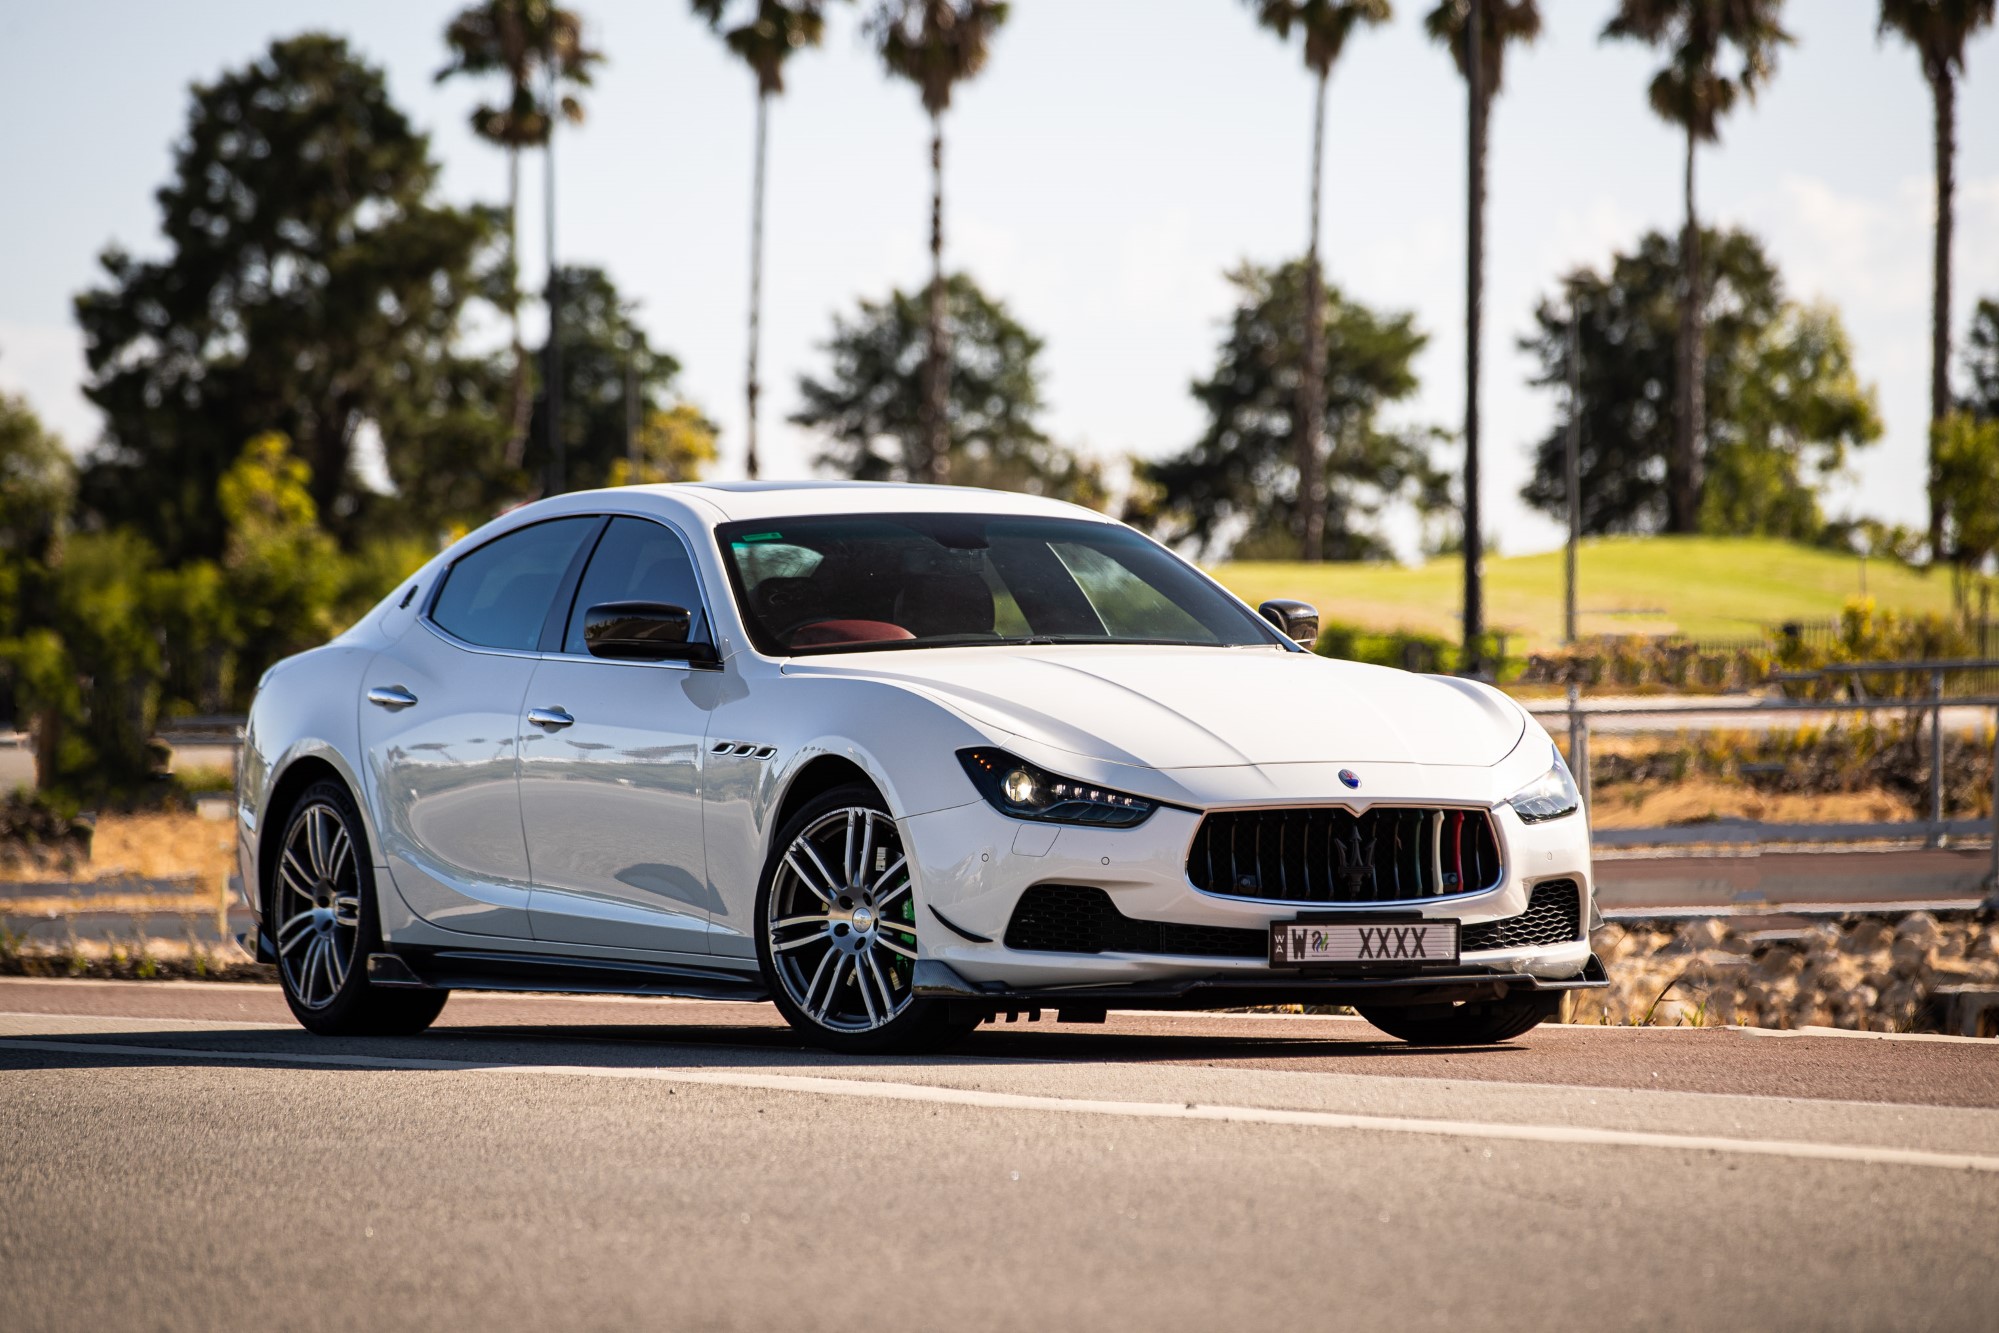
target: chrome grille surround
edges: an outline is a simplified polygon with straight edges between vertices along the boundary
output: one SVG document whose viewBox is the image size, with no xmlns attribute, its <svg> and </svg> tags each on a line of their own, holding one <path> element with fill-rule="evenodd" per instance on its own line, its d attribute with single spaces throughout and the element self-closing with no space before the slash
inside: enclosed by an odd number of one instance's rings
<svg viewBox="0 0 1999 1333">
<path fill-rule="evenodd" d="M 1191 842 L 1186 862 L 1188 879 L 1197 890 L 1217 896 L 1275 902 L 1358 904 L 1424 902 L 1490 891 L 1504 882 L 1504 865 L 1490 811 L 1476 807 L 1376 805 L 1357 810 L 1346 806 L 1287 807 L 1212 811 L 1205 815 Z"/>
</svg>

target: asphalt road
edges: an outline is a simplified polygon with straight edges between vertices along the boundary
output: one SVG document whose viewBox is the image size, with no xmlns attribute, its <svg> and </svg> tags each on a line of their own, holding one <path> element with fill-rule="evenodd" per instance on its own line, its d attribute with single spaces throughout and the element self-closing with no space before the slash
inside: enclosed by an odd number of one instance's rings
<svg viewBox="0 0 1999 1333">
<path fill-rule="evenodd" d="M 1024 1024 L 985 1028 L 949 1058 L 841 1061 L 797 1044 L 766 1007 L 459 995 L 425 1037 L 367 1042 L 314 1039 L 295 1028 L 268 987 L 0 980 L 0 1322 L 10 1330 L 99 1327 L 1011 1329 L 1412 1328 L 1991 1328 L 1999 1299 L 1999 1042 L 1546 1027 L 1498 1049 L 1412 1051 L 1349 1019 L 1260 1016 L 1119 1017 L 1100 1027 Z"/>
</svg>

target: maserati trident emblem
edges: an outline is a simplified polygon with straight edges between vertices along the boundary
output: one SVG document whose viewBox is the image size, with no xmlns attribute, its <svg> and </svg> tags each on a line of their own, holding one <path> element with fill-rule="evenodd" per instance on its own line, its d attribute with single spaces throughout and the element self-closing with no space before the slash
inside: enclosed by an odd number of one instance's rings
<svg viewBox="0 0 1999 1333">
<path fill-rule="evenodd" d="M 1336 774 L 1344 786 L 1350 789 L 1358 789 L 1361 784 L 1360 778 L 1350 769 L 1343 768 Z"/>
</svg>

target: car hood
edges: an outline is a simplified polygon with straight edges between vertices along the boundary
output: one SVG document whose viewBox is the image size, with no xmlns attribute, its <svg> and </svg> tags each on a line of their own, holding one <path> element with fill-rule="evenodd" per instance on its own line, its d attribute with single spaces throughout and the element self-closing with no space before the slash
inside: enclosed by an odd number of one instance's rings
<svg viewBox="0 0 1999 1333">
<path fill-rule="evenodd" d="M 791 661 L 786 673 L 861 677 L 914 690 L 940 701 L 986 729 L 1006 732 L 1057 749 L 1111 762 L 1162 769 L 1298 763 L 1355 762 L 1490 766 L 1513 751 L 1525 729 L 1525 716 L 1499 692 L 1471 682 L 1292 653 L 1250 649 L 1062 646 L 1054 647 L 925 649 Z"/>
</svg>

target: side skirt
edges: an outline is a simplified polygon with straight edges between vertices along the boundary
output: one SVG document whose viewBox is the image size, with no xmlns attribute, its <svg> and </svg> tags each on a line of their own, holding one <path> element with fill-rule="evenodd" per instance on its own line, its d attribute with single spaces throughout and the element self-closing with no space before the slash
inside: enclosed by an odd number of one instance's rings
<svg viewBox="0 0 1999 1333">
<path fill-rule="evenodd" d="M 370 984 L 392 988 L 605 994 L 758 1002 L 770 998 L 759 975 L 737 971 L 635 962 L 616 962 L 560 956 L 456 950 L 406 949 L 370 954 L 367 961 Z"/>
</svg>

